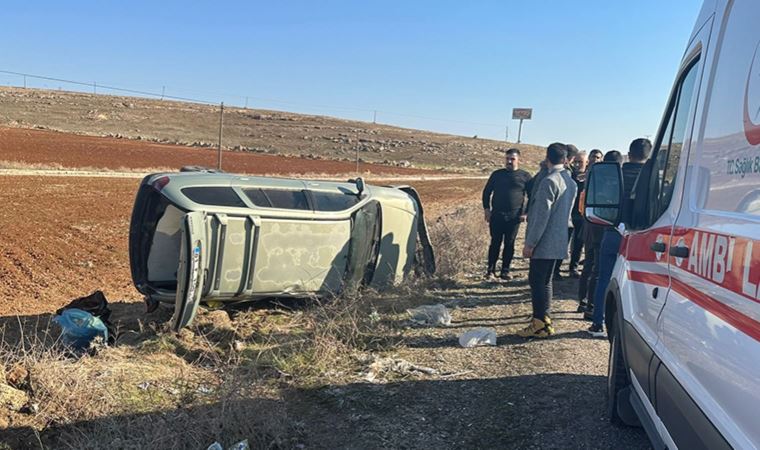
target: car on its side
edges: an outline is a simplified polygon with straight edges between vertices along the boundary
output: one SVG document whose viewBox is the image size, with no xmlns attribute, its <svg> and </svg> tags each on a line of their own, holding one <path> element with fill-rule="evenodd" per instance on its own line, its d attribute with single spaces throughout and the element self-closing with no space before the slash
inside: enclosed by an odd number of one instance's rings
<svg viewBox="0 0 760 450">
<path fill-rule="evenodd" d="M 129 247 L 131 271 L 134 284 L 150 303 L 173 302 L 176 307 L 171 325 L 177 330 L 190 324 L 200 303 L 245 301 L 276 297 L 333 296 L 350 287 L 368 286 L 379 289 L 400 283 L 413 272 L 431 274 L 435 271 L 433 250 L 429 240 L 419 197 L 411 186 L 385 187 L 366 185 L 361 178 L 346 183 L 238 175 L 205 171 L 190 171 L 179 173 L 156 173 L 144 178 L 138 190 L 131 218 Z"/>
</svg>

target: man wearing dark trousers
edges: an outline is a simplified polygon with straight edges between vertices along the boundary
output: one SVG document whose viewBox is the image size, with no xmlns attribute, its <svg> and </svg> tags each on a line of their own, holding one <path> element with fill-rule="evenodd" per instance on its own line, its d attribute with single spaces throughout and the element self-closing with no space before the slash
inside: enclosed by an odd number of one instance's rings
<svg viewBox="0 0 760 450">
<path fill-rule="evenodd" d="M 579 151 L 577 147 L 571 144 L 566 144 L 567 155 L 566 157 L 565 170 L 575 179 L 575 173 L 574 162 L 579 153 Z M 558 259 L 554 267 L 554 280 L 559 281 L 563 279 L 560 270 L 563 259 Z M 572 220 L 568 229 L 568 245 L 570 244 L 574 231 Z"/>
<path fill-rule="evenodd" d="M 603 325 L 604 317 L 604 299 L 617 258 L 622 237 L 616 229 L 609 227 L 604 231 L 599 252 L 599 277 L 593 295 L 593 322 L 588 331 L 593 337 L 604 337 L 605 333 Z M 639 174 L 651 152 L 652 144 L 648 139 L 640 138 L 631 142 L 628 155 L 629 162 L 622 164 L 623 186 L 623 199 L 629 199 L 635 183 Z"/>
<path fill-rule="evenodd" d="M 486 278 L 491 278 L 495 277 L 497 263 L 501 247 L 503 242 L 502 263 L 499 278 L 506 280 L 511 279 L 510 268 L 514 253 L 514 246 L 520 223 L 523 219 L 527 189 L 527 184 L 531 177 L 529 173 L 519 168 L 520 151 L 514 147 L 506 151 L 505 167 L 492 173 L 485 186 L 482 197 L 484 212 L 484 217 L 489 226 L 491 239 L 488 251 L 488 262 Z"/>
<path fill-rule="evenodd" d="M 553 292 L 552 279 L 556 261 L 566 258 L 568 254 L 567 232 L 570 225 L 570 216 L 577 191 L 577 187 L 565 165 L 567 157 L 567 147 L 560 143 L 552 143 L 547 149 L 547 174 L 535 188 L 531 206 L 528 212 L 528 224 L 523 252 L 523 257 L 530 258 L 529 275 L 529 283 L 531 291 L 533 312 L 529 325 L 518 332 L 518 336 L 543 338 L 551 336 L 554 332 L 549 313 Z"/>
<path fill-rule="evenodd" d="M 582 255 L 584 243 L 584 219 L 579 209 L 580 194 L 577 194 L 571 215 L 573 227 L 571 235 L 569 273 L 570 277 L 575 278 L 579 278 L 578 266 Z M 583 191 L 585 184 L 586 168 L 588 161 L 588 157 L 584 150 L 577 154 L 572 165 L 572 174 L 577 186 L 577 192 L 579 193 Z"/>
</svg>

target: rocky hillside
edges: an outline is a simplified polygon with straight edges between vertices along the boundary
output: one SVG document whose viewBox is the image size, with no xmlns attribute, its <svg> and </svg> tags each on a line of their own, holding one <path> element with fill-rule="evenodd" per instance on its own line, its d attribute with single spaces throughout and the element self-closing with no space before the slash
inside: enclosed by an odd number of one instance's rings
<svg viewBox="0 0 760 450">
<path fill-rule="evenodd" d="M 499 149 L 515 146 L 521 149 L 528 168 L 533 168 L 542 157 L 543 149 L 537 146 L 444 134 L 328 117 L 275 111 L 237 108 L 224 108 L 223 146 L 230 150 L 301 156 L 317 159 L 355 160 L 357 151 L 362 161 L 406 167 L 431 168 L 451 171 L 486 172 L 503 163 L 503 156 Z M 47 129 L 72 133 L 177 144 L 195 147 L 216 147 L 219 134 L 219 110 L 216 106 L 161 100 L 47 90 L 0 87 L 0 126 Z"/>
</svg>

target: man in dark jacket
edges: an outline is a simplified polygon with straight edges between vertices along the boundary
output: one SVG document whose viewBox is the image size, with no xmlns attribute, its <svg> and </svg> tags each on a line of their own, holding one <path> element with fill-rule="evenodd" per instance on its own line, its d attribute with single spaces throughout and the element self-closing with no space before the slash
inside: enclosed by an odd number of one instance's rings
<svg viewBox="0 0 760 450">
<path fill-rule="evenodd" d="M 572 222 L 573 226 L 571 234 L 569 273 L 570 277 L 575 278 L 579 278 L 580 274 L 577 269 L 582 255 L 584 243 L 584 219 L 579 208 L 580 195 L 576 195 L 576 198 L 572 213 Z M 588 163 L 588 157 L 584 150 L 576 155 L 572 165 L 572 171 L 573 179 L 576 183 L 578 189 L 577 192 L 583 192 L 585 184 L 586 171 L 586 167 Z"/>
<path fill-rule="evenodd" d="M 527 193 L 527 184 L 531 178 L 530 174 L 524 170 L 519 169 L 519 159 L 520 153 L 518 149 L 513 148 L 506 151 L 505 168 L 497 170 L 491 174 L 483 190 L 482 199 L 484 211 L 484 217 L 489 226 L 491 239 L 488 254 L 488 262 L 486 278 L 494 278 L 499 254 L 503 241 L 502 265 L 499 277 L 505 280 L 511 279 L 510 268 L 514 253 L 514 246 L 520 223 L 524 219 L 525 201 Z"/>
<path fill-rule="evenodd" d="M 591 270 L 587 280 L 585 289 L 581 288 L 579 294 L 580 305 L 577 312 L 583 312 L 585 320 L 593 320 L 594 310 L 594 297 L 599 278 L 600 270 L 601 245 L 604 234 L 611 227 L 587 223 L 586 245 L 592 258 Z M 616 150 L 609 150 L 603 157 L 603 162 L 614 162 L 622 166 L 624 158 L 622 154 Z"/>
<path fill-rule="evenodd" d="M 622 237 L 616 229 L 608 228 L 604 232 L 600 248 L 599 265 L 599 276 L 596 286 L 593 299 L 593 322 L 588 331 L 592 336 L 601 337 L 605 335 L 603 326 L 604 314 L 604 298 L 618 254 Z M 651 152 L 652 144 L 648 139 L 641 138 L 633 140 L 630 145 L 628 154 L 629 162 L 622 164 L 623 184 L 623 199 L 629 199 L 637 178 Z"/>
</svg>

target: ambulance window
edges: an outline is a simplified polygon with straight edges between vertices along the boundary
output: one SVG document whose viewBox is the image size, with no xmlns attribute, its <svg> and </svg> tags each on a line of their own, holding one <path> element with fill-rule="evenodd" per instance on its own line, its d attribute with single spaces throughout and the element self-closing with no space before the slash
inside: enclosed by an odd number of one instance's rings
<svg viewBox="0 0 760 450">
<path fill-rule="evenodd" d="M 695 93 L 694 89 L 697 76 L 697 60 L 695 60 L 687 70 L 686 74 L 681 79 L 675 104 L 671 112 L 668 125 L 660 139 L 660 144 L 656 155 L 657 159 L 653 176 L 657 177 L 656 187 L 657 191 L 657 209 L 655 217 L 662 215 L 669 206 L 677 180 L 677 172 L 684 143 L 687 138 L 686 134 L 689 122 L 691 107 Z"/>
</svg>

